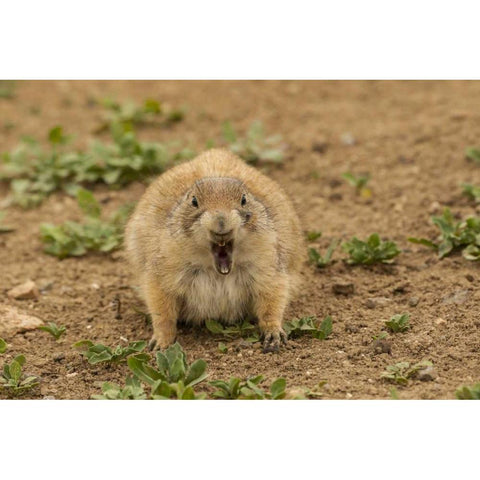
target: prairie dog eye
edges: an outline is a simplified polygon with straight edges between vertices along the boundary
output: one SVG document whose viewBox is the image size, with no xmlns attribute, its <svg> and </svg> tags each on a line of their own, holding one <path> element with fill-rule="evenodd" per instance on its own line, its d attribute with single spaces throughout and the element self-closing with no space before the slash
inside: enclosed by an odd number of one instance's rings
<svg viewBox="0 0 480 480">
<path fill-rule="evenodd" d="M 198 202 L 196 197 L 194 195 L 192 198 L 192 205 L 197 208 L 198 208 Z"/>
<path fill-rule="evenodd" d="M 245 206 L 247 202 L 246 197 L 245 193 L 244 195 L 243 193 L 241 200 L 241 205 L 244 206 Z"/>
</svg>

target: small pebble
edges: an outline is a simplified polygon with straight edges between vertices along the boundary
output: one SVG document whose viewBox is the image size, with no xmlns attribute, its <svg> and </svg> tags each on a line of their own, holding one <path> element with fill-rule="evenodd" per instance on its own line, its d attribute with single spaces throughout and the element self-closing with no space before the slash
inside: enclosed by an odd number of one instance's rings
<svg viewBox="0 0 480 480">
<path fill-rule="evenodd" d="M 354 285 L 352 282 L 338 281 L 332 285 L 332 289 L 335 294 L 348 295 L 350 295 L 354 293 Z"/>
<path fill-rule="evenodd" d="M 429 366 L 417 372 L 417 378 L 421 381 L 433 381 L 436 377 L 436 373 L 433 366 Z"/>
<path fill-rule="evenodd" d="M 64 353 L 61 353 L 54 355 L 53 358 L 54 361 L 59 362 L 63 360 L 64 358 L 65 360 L 65 355 Z"/>
<path fill-rule="evenodd" d="M 343 133 L 340 138 L 342 144 L 348 146 L 352 146 L 356 144 L 356 140 L 352 134 L 348 132 L 344 133 Z"/>
<path fill-rule="evenodd" d="M 377 307 L 378 306 L 384 306 L 391 302 L 392 301 L 388 298 L 384 297 L 371 297 L 366 300 L 365 304 L 368 308 L 373 309 Z"/>
<path fill-rule="evenodd" d="M 473 282 L 474 280 L 474 279 L 473 275 L 469 274 L 468 273 L 465 277 L 469 282 Z"/>
<path fill-rule="evenodd" d="M 417 306 L 419 302 L 419 298 L 417 297 L 411 297 L 408 302 L 410 307 L 415 307 Z"/>
<path fill-rule="evenodd" d="M 24 283 L 13 288 L 7 292 L 7 296 L 12 299 L 22 300 L 25 299 L 38 299 L 40 293 L 34 281 L 29 280 Z"/>
</svg>

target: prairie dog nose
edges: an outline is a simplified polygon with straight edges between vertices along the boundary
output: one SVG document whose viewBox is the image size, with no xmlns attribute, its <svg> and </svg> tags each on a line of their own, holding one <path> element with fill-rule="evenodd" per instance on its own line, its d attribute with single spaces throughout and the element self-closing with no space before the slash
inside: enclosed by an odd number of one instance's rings
<svg viewBox="0 0 480 480">
<path fill-rule="evenodd" d="M 226 216 L 222 213 L 218 213 L 217 215 L 216 213 L 214 220 L 213 225 L 215 232 L 220 234 L 224 233 L 226 226 Z"/>
</svg>

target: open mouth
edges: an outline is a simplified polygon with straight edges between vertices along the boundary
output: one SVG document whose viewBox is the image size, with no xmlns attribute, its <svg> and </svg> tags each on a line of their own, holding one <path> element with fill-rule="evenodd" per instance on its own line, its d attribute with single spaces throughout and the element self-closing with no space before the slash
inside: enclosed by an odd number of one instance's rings
<svg viewBox="0 0 480 480">
<path fill-rule="evenodd" d="M 222 241 L 218 243 L 212 243 L 211 248 L 214 259 L 216 269 L 220 274 L 225 275 L 229 274 L 231 270 L 232 264 L 233 240 L 226 242 Z"/>
</svg>

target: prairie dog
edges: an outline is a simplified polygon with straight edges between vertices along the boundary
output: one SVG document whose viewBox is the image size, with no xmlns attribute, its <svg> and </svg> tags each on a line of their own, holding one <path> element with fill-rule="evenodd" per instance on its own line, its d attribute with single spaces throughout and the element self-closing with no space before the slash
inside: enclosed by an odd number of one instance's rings
<svg viewBox="0 0 480 480">
<path fill-rule="evenodd" d="M 303 242 L 299 220 L 289 199 L 277 183 L 242 161 L 239 157 L 224 149 L 210 149 L 190 161 L 177 166 L 160 175 L 143 194 L 126 228 L 126 247 L 128 258 L 152 318 L 153 336 L 150 342 L 150 348 L 165 348 L 175 341 L 177 320 L 199 324 L 208 319 L 215 319 L 227 324 L 242 321 L 247 316 L 257 318 L 262 335 L 264 352 L 276 351 L 287 339 L 282 327 L 284 311 L 299 281 L 299 272 L 303 256 Z"/>
</svg>

